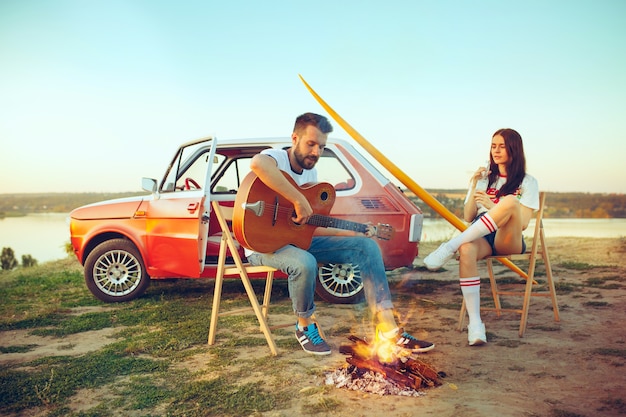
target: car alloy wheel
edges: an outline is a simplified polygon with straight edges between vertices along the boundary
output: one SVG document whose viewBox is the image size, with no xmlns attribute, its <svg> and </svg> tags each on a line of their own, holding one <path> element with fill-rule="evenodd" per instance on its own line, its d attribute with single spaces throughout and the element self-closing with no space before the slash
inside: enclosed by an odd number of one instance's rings
<svg viewBox="0 0 626 417">
<path fill-rule="evenodd" d="M 126 301 L 136 298 L 144 292 L 148 285 L 149 279 L 139 252 L 131 242 L 125 239 L 112 239 L 97 246 L 90 254 L 85 263 L 85 277 L 88 288 L 96 297 L 106 302 L 115 302 Z"/>
<path fill-rule="evenodd" d="M 359 266 L 349 263 L 330 263 L 319 266 L 318 275 L 318 279 L 316 285 L 316 293 L 324 300 L 331 303 L 340 304 L 350 304 L 357 303 L 363 300 L 364 296 L 363 281 L 362 283 L 361 272 Z"/>
</svg>

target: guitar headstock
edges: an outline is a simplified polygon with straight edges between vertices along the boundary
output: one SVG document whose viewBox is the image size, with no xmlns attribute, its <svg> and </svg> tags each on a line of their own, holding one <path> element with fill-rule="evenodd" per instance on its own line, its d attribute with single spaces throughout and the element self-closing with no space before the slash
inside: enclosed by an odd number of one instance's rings
<svg viewBox="0 0 626 417">
<path fill-rule="evenodd" d="M 395 233 L 395 231 L 393 227 L 387 224 L 382 224 L 378 223 L 376 227 L 376 237 L 383 240 L 390 240 L 393 236 Z"/>
</svg>

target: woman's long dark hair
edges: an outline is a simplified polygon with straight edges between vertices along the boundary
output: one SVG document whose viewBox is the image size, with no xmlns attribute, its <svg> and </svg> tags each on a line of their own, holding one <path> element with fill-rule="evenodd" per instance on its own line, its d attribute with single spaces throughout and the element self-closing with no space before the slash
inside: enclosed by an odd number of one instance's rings
<svg viewBox="0 0 626 417">
<path fill-rule="evenodd" d="M 508 128 L 496 130 L 492 137 L 499 135 L 503 137 L 509 158 L 506 168 L 507 172 L 507 181 L 497 193 L 497 197 L 514 194 L 521 184 L 526 174 L 526 162 L 521 135 L 515 130 Z M 489 184 L 495 184 L 497 178 L 500 174 L 497 164 L 494 162 L 490 151 L 490 165 Z"/>
</svg>

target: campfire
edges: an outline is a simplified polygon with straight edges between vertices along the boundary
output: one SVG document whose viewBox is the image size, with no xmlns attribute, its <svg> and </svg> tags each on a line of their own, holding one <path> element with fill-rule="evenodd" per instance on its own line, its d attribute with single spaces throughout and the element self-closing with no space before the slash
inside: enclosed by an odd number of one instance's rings
<svg viewBox="0 0 626 417">
<path fill-rule="evenodd" d="M 412 356 L 403 355 L 394 345 L 378 343 L 371 344 L 351 334 L 348 338 L 353 344 L 340 346 L 340 353 L 348 355 L 346 359 L 347 365 L 327 375 L 325 384 L 334 386 L 386 395 L 420 396 L 420 389 L 438 386 L 442 384 L 441 379 L 445 377 L 445 372 L 438 372 L 430 365 Z"/>
</svg>

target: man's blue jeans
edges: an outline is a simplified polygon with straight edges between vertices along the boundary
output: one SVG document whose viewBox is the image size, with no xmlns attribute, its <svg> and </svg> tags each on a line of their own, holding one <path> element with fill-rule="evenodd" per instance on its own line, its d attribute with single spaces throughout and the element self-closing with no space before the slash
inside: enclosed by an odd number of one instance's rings
<svg viewBox="0 0 626 417">
<path fill-rule="evenodd" d="M 366 300 L 373 313 L 393 308 L 388 284 L 380 249 L 376 243 L 371 238 L 361 237 L 315 236 L 309 249 L 305 251 L 290 244 L 270 254 L 253 253 L 247 257 L 249 262 L 253 265 L 264 265 L 273 267 L 282 271 L 288 275 L 288 288 L 294 311 L 298 317 L 307 318 L 315 312 L 314 296 L 318 271 L 318 263 L 351 263 L 359 266 L 363 280 Z"/>
</svg>

